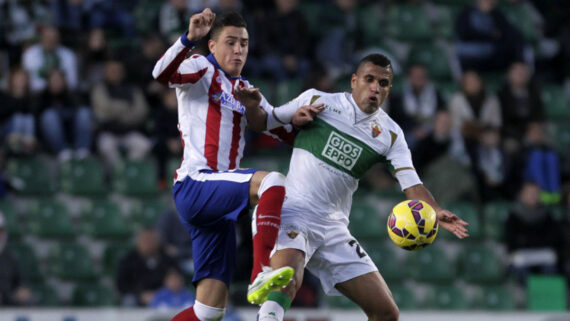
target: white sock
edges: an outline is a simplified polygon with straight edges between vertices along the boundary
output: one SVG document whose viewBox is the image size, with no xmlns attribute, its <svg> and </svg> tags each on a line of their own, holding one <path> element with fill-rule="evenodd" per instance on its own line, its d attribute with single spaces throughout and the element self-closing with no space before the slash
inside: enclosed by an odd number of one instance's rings
<svg viewBox="0 0 570 321">
<path fill-rule="evenodd" d="M 262 304 L 258 313 L 258 321 L 283 321 L 284 315 L 284 311 L 283 307 L 274 301 L 268 300 Z"/>
<path fill-rule="evenodd" d="M 193 306 L 194 312 L 199 320 L 204 321 L 218 321 L 222 319 L 225 313 L 226 308 L 218 308 L 207 306 L 196 300 Z"/>
</svg>

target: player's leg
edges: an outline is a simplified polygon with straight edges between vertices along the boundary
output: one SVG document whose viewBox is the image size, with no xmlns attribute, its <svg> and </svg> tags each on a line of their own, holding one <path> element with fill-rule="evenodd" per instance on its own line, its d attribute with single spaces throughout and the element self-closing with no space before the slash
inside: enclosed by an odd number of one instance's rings
<svg viewBox="0 0 570 321">
<path fill-rule="evenodd" d="M 297 292 L 301 286 L 303 278 L 305 258 L 304 252 L 298 249 L 290 248 L 276 251 L 271 258 L 271 267 L 274 269 L 278 269 L 284 267 L 292 267 L 295 271 L 293 279 L 291 281 L 286 287 L 276 291 L 270 292 L 266 301 L 262 304 L 258 313 L 258 321 L 278 321 L 283 320 L 284 314 L 289 307 Z"/>
<path fill-rule="evenodd" d="M 335 288 L 351 300 L 360 306 L 366 314 L 370 321 L 387 321 L 398 320 L 399 314 L 399 310 L 385 281 L 382 277 L 379 272 L 375 271 L 357 277 L 347 281 L 336 284 Z"/>
<path fill-rule="evenodd" d="M 285 177 L 277 172 L 271 172 L 257 171 L 253 176 L 250 183 L 250 201 L 252 206 L 255 206 L 252 228 L 253 232 L 253 268 L 251 276 L 251 284 L 248 289 L 248 293 L 247 297 L 248 301 L 254 304 L 260 304 L 264 302 L 271 291 L 287 284 L 294 273 L 290 267 L 285 266 L 278 269 L 268 269 L 263 267 L 270 267 L 270 254 L 276 242 L 281 220 L 281 210 L 285 195 Z"/>
</svg>

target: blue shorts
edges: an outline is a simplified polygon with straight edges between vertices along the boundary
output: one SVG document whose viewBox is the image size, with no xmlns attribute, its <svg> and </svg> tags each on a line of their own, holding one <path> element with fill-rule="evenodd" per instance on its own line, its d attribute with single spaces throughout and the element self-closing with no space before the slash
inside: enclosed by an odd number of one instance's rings
<svg viewBox="0 0 570 321">
<path fill-rule="evenodd" d="M 180 219 L 190 234 L 192 240 L 193 258 L 195 272 L 192 280 L 194 284 L 205 278 L 221 280 L 229 287 L 232 279 L 235 264 L 236 240 L 235 224 L 239 217 L 249 211 L 249 200 L 250 180 L 257 169 L 240 169 L 224 172 L 202 171 L 196 175 L 188 176 L 181 182 L 177 182 L 173 189 L 174 200 Z"/>
</svg>

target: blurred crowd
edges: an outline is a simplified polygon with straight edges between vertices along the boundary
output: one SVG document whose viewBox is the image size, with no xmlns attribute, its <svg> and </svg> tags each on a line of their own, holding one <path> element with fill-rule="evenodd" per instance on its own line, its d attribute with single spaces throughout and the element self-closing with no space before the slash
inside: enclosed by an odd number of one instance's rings
<svg viewBox="0 0 570 321">
<path fill-rule="evenodd" d="M 157 59 L 187 28 L 190 15 L 208 6 L 218 13 L 228 10 L 239 11 L 247 21 L 250 38 L 249 57 L 243 74 L 275 105 L 296 97 L 303 89 L 312 88 L 330 92 L 349 90 L 349 77 L 359 59 L 371 51 L 382 52 L 392 59 L 395 73 L 392 92 L 383 108 L 404 130 L 417 170 L 441 201 L 469 200 L 479 204 L 499 200 L 519 201 L 507 223 L 509 251 L 538 247 L 554 249 L 554 258 L 567 256 L 560 242 L 568 233 L 560 230 L 560 237 L 521 240 L 521 231 L 534 235 L 549 234 L 553 224 L 549 209 L 553 206 L 570 207 L 570 140 L 557 135 L 570 127 L 570 5 L 567 1 L 515 0 L 470 0 L 466 1 L 424 0 L 309 0 L 0 0 L 0 114 L 1 164 L 11 158 L 47 153 L 62 162 L 99 156 L 109 171 L 124 158 L 133 159 L 152 157 L 157 161 L 161 190 L 167 187 L 166 161 L 181 155 L 182 149 L 177 128 L 177 95 L 152 79 L 151 72 Z M 194 296 L 184 288 L 183 276 L 191 272 L 187 258 L 192 257 L 185 231 L 176 226 L 176 213 L 165 213 L 160 233 L 152 229 L 138 232 L 135 248 L 120 262 L 116 284 L 124 305 L 181 306 L 191 304 Z M 394 190 L 395 183 L 384 168 L 373 169 L 362 181 L 362 187 L 372 191 Z M 17 280 L 6 286 L 0 278 L 0 304 L 24 302 L 29 296 Z M 285 148 L 269 139 L 250 133 L 246 158 L 268 148 Z M 317 283 L 308 278 L 307 288 L 298 293 L 298 305 L 318 306 Z M 556 259 L 543 267 L 543 271 L 570 270 Z M 0 237 L 0 269 L 8 269 L 4 256 Z M 240 262 L 251 262 L 247 241 Z M 249 263 L 238 264 L 245 272 L 236 274 L 249 275 Z M 522 14 L 523 20 L 513 20 L 508 11 Z M 555 88 L 554 97 L 546 95 L 545 88 Z M 526 273 L 524 269 L 514 266 L 518 276 Z M 552 105 L 562 101 L 561 111 Z"/>
</svg>

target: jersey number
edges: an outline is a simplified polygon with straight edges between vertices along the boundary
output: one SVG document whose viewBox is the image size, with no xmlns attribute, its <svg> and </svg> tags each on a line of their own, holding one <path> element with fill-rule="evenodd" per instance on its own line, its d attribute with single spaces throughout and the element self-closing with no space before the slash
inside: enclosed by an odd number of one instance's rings
<svg viewBox="0 0 570 321">
<path fill-rule="evenodd" d="M 351 240 L 348 242 L 351 247 L 354 247 L 352 246 L 356 245 L 356 251 L 357 255 L 361 258 L 365 257 L 367 254 L 364 252 L 362 250 L 360 246 L 357 242 L 356 240 Z"/>
</svg>

